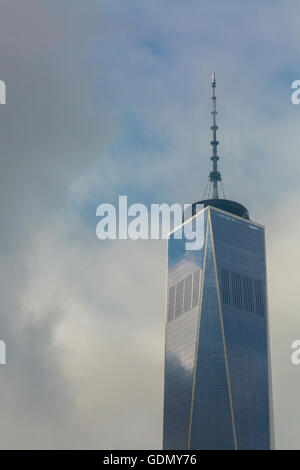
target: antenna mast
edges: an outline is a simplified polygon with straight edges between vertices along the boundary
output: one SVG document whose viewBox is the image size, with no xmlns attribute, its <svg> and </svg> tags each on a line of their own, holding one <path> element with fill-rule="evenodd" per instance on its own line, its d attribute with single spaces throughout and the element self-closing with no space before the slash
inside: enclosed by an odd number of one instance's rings
<svg viewBox="0 0 300 470">
<path fill-rule="evenodd" d="M 218 128 L 216 124 L 216 117 L 217 113 L 216 108 L 216 98 L 215 94 L 216 82 L 215 75 L 213 72 L 211 81 L 212 85 L 212 89 L 213 93 L 212 100 L 212 108 L 213 124 L 211 128 L 213 132 L 213 139 L 211 143 L 213 150 L 213 154 L 211 158 L 213 165 L 213 171 L 209 173 L 209 177 L 213 187 L 212 199 L 219 199 L 218 190 L 218 182 L 221 182 L 221 175 L 218 169 L 217 164 L 219 157 L 217 154 L 217 147 L 219 143 L 217 140 L 216 132 Z"/>
</svg>

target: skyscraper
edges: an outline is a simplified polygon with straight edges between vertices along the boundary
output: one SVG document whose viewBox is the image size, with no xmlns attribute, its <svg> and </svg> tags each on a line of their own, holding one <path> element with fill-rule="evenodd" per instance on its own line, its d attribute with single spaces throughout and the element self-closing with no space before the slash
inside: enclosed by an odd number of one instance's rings
<svg viewBox="0 0 300 470">
<path fill-rule="evenodd" d="M 185 238 L 176 238 L 176 231 L 183 227 L 177 227 L 168 239 L 168 300 L 166 322 L 163 449 L 269 449 L 274 447 L 270 358 L 264 226 L 250 220 L 247 209 L 237 202 L 219 198 L 218 188 L 221 183 L 221 176 L 218 170 L 216 110 L 215 79 L 213 74 L 212 81 L 212 127 L 213 169 L 209 176 L 210 189 L 213 196 L 192 205 L 192 213 L 183 220 L 183 225 L 194 225 L 197 219 L 198 235 L 202 241 L 198 250 L 187 250 Z"/>
</svg>

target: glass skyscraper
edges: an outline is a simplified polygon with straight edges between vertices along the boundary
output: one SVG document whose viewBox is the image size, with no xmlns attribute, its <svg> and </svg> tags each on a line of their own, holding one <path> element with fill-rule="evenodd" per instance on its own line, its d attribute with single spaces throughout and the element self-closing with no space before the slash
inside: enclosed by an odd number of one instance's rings
<svg viewBox="0 0 300 470">
<path fill-rule="evenodd" d="M 269 449 L 274 447 L 269 339 L 264 227 L 250 220 L 247 209 L 239 203 L 225 199 L 220 199 L 218 195 L 218 183 L 222 180 L 217 168 L 216 112 L 215 79 L 213 75 L 213 154 L 211 158 L 214 164 L 210 177 L 212 189 L 212 198 L 201 201 L 193 205 L 190 217 L 186 216 L 183 224 L 170 235 L 168 243 L 168 300 L 166 320 L 164 410 L 163 449 Z M 177 230 L 194 227 L 196 223 L 200 242 L 197 250 L 187 250 L 185 238 L 176 237 Z"/>
</svg>

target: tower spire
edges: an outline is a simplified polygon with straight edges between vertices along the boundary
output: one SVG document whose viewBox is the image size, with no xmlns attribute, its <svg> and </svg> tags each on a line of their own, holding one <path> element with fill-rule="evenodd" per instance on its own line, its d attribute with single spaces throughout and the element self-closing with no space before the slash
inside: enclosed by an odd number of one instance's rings
<svg viewBox="0 0 300 470">
<path fill-rule="evenodd" d="M 217 164 L 219 157 L 217 154 L 217 147 L 219 143 L 217 140 L 216 132 L 218 128 L 216 124 L 216 117 L 217 113 L 216 108 L 216 98 L 215 94 L 216 82 L 215 74 L 213 72 L 211 81 L 212 85 L 212 93 L 213 91 L 212 100 L 212 107 L 213 125 L 210 127 L 213 132 L 213 138 L 211 142 L 213 153 L 211 159 L 213 163 L 213 171 L 210 172 L 209 177 L 213 187 L 212 199 L 219 199 L 218 190 L 218 184 L 221 180 L 221 175 L 218 169 Z"/>
</svg>

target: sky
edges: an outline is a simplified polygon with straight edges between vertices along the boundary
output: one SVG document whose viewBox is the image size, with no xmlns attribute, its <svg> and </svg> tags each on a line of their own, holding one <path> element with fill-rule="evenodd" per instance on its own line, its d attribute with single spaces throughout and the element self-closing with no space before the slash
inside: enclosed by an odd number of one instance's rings
<svg viewBox="0 0 300 470">
<path fill-rule="evenodd" d="M 7 364 L 0 367 L 0 448 L 49 449 L 161 449 L 162 438 L 164 323 L 166 296 L 166 240 L 100 241 L 96 236 L 96 208 L 101 202 L 116 203 L 119 195 L 127 195 L 129 203 L 177 202 L 190 203 L 201 199 L 210 169 L 210 75 L 215 71 L 217 82 L 220 168 L 226 196 L 247 206 L 252 219 L 266 225 L 269 300 L 276 446 L 282 449 L 300 449 L 299 422 L 300 367 L 291 364 L 291 342 L 300 338 L 298 269 L 300 225 L 298 215 L 299 188 L 300 106 L 291 104 L 291 83 L 300 78 L 300 4 L 295 0 L 255 0 L 248 2 L 237 0 L 76 0 L 0 0 L 0 79 L 7 83 L 7 103 L 0 106 L 0 202 L 1 226 L 0 339 L 7 343 Z"/>
</svg>

